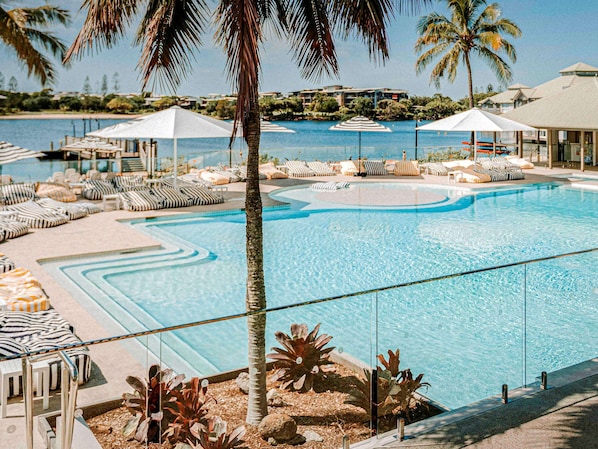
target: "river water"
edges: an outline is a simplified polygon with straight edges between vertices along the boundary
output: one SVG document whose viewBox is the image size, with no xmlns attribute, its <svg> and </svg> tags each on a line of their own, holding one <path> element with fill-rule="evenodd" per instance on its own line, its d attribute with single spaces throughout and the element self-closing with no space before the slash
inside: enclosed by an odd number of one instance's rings
<svg viewBox="0 0 598 449">
<path fill-rule="evenodd" d="M 337 122 L 305 121 L 275 122 L 296 132 L 294 133 L 263 133 L 261 139 L 261 153 L 264 158 L 276 158 L 279 163 L 293 159 L 332 161 L 358 157 L 358 134 L 354 132 L 336 131 L 328 129 Z M 0 120 L 0 141 L 7 141 L 15 145 L 34 150 L 48 151 L 52 148 L 58 151 L 66 136 L 81 136 L 86 132 L 118 123 L 123 120 L 95 119 L 79 119 L 20 119 Z M 401 158 L 404 149 L 408 158 L 416 158 L 415 143 L 415 121 L 383 122 L 393 131 L 389 133 L 361 133 L 361 155 L 371 159 L 384 159 Z M 240 140 L 234 143 L 232 150 L 228 151 L 228 139 L 182 139 L 178 141 L 178 155 L 198 167 L 232 163 L 239 164 L 246 158 L 246 149 Z M 66 167 L 80 168 L 84 173 L 90 166 L 90 162 L 85 162 L 79 167 L 77 161 L 66 162 L 61 160 L 43 161 L 31 159 L 1 166 L 2 173 L 11 175 L 15 181 L 37 181 L 47 179 L 54 171 L 64 171 Z M 438 148 L 462 149 L 461 141 L 470 139 L 468 133 L 419 132 L 418 137 L 418 156 Z M 158 157 L 164 160 L 172 156 L 172 140 L 158 140 Z M 99 163 L 99 170 L 106 170 L 109 164 L 105 161 Z"/>
</svg>

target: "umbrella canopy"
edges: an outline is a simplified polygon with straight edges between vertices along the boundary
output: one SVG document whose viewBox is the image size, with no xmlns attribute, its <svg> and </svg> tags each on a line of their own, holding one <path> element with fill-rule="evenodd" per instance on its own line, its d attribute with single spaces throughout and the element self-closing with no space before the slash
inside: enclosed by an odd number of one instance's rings
<svg viewBox="0 0 598 449">
<path fill-rule="evenodd" d="M 297 132 L 293 130 L 271 122 L 263 120 L 261 120 L 260 123 L 260 131 L 263 132 L 286 133 L 295 133 Z"/>
<path fill-rule="evenodd" d="M 476 132 L 501 132 L 524 131 L 535 131 L 536 129 L 529 126 L 473 107 L 472 109 L 417 127 L 417 131 L 467 131 L 474 132 L 474 160 L 477 152 L 477 139 Z"/>
<path fill-rule="evenodd" d="M 94 132 L 94 135 L 109 138 L 134 138 L 173 139 L 174 176 L 175 184 L 177 177 L 177 139 L 186 138 L 200 138 L 231 137 L 234 127 L 229 123 L 196 113 L 176 106 L 169 108 L 132 121 L 116 125 Z"/>
<path fill-rule="evenodd" d="M 358 174 L 361 174 L 361 133 L 364 132 L 392 132 L 390 128 L 386 127 L 363 116 L 356 116 L 346 121 L 341 122 L 329 128 L 329 130 L 338 131 L 343 131 L 358 132 L 358 170 Z"/>
<path fill-rule="evenodd" d="M 16 146 L 4 141 L 0 142 L 0 166 L 4 164 L 10 163 L 29 158 L 36 158 L 43 157 L 46 155 L 44 153 L 30 150 Z"/>
<path fill-rule="evenodd" d="M 62 147 L 62 150 L 71 150 L 75 151 L 88 150 L 98 152 L 114 153 L 121 152 L 122 148 L 112 144 L 93 138 L 85 138 Z"/>
</svg>

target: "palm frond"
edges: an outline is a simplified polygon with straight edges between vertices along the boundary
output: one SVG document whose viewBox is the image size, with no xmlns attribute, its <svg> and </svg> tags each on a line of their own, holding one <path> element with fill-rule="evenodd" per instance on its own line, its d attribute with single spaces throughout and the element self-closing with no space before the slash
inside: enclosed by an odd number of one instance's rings
<svg viewBox="0 0 598 449">
<path fill-rule="evenodd" d="M 417 59 L 416 64 L 416 73 L 421 74 L 427 67 L 438 55 L 442 54 L 445 50 L 451 46 L 451 43 L 447 42 L 443 42 L 429 49 L 425 52 Z"/>
<path fill-rule="evenodd" d="M 243 124 L 244 137 L 247 137 L 248 129 L 248 115 L 254 106 L 258 104 L 258 98 L 254 98 L 259 86 L 259 74 L 261 66 L 259 51 L 259 45 L 262 41 L 260 17 L 256 2 L 248 0 L 222 0 L 216 12 L 215 20 L 218 27 L 216 34 L 216 40 L 225 50 L 227 54 L 227 72 L 230 80 L 237 92 L 237 105 L 235 113 L 234 130 L 236 135 L 236 130 L 239 123 Z"/>
<path fill-rule="evenodd" d="M 287 13 L 288 21 L 288 39 L 293 50 L 293 58 L 299 66 L 303 77 L 317 81 L 324 75 L 329 77 L 338 75 L 338 64 L 332 32 L 332 27 L 329 21 L 329 3 L 324 0 L 294 0 L 289 2 L 289 9 Z"/>
<path fill-rule="evenodd" d="M 448 81 L 452 83 L 456 76 L 460 52 L 457 46 L 453 46 L 439 61 L 432 70 L 430 77 L 430 84 L 434 84 L 436 88 L 440 88 L 440 80 L 448 75 Z"/>
<path fill-rule="evenodd" d="M 35 8 L 20 8 L 23 15 L 28 26 L 46 26 L 58 23 L 64 25 L 68 25 L 70 22 L 70 14 L 68 10 L 49 5 L 46 5 Z"/>
<path fill-rule="evenodd" d="M 167 87 L 174 91 L 191 69 L 193 58 L 193 51 L 201 46 L 201 36 L 207 23 L 208 9 L 203 0 L 191 0 L 183 1 L 171 0 L 167 1 L 153 0 L 148 3 L 147 9 L 137 31 L 136 44 L 142 44 L 143 50 L 138 65 L 142 72 L 143 90 L 152 78 L 159 83 L 161 87 Z"/>
<path fill-rule="evenodd" d="M 479 47 L 474 50 L 482 59 L 486 60 L 490 67 L 501 84 L 505 84 L 512 81 L 512 73 L 509 65 L 500 56 L 495 53 L 484 47 Z"/>
<path fill-rule="evenodd" d="M 99 48 L 104 47 L 109 48 L 117 42 L 120 37 L 122 37 L 129 27 L 133 18 L 137 12 L 141 0 L 85 0 L 81 6 L 81 10 L 87 9 L 87 15 L 83 25 L 75 40 L 65 55 L 65 60 L 68 61 L 76 57 L 81 57 L 86 50 L 92 51 L 94 44 Z"/>
</svg>

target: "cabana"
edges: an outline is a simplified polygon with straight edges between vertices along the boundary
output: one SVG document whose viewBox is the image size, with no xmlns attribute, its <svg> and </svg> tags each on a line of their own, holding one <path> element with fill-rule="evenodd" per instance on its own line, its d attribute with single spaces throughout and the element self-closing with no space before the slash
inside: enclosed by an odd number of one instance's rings
<svg viewBox="0 0 598 449">
<path fill-rule="evenodd" d="M 502 115 L 504 117 L 524 123 L 535 128 L 547 130 L 548 167 L 553 168 L 553 162 L 561 160 L 571 162 L 579 162 L 581 171 L 585 169 L 586 157 L 595 166 L 598 161 L 598 153 L 597 149 L 598 137 L 598 79 L 590 78 L 585 82 L 566 89 L 561 92 L 524 105 Z M 559 155 L 558 146 L 558 131 L 575 132 L 574 139 L 578 141 L 571 144 L 571 152 L 568 159 L 565 154 Z M 518 140 L 522 141 L 521 133 Z"/>
</svg>

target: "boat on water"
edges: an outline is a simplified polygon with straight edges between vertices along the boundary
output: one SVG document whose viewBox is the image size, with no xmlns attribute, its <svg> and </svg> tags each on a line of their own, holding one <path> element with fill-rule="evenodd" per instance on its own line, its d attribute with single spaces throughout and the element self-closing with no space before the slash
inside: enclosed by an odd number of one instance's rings
<svg viewBox="0 0 598 449">
<path fill-rule="evenodd" d="M 496 155 L 510 154 L 511 150 L 508 149 L 506 144 L 496 143 L 491 142 L 487 141 L 477 141 L 477 153 L 486 154 L 498 154 Z M 462 141 L 462 145 L 468 145 L 462 150 L 468 151 L 472 151 L 473 145 L 468 141 Z"/>
</svg>

